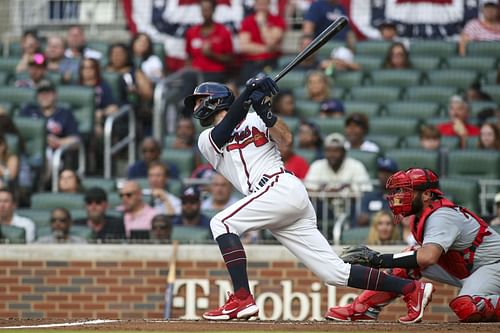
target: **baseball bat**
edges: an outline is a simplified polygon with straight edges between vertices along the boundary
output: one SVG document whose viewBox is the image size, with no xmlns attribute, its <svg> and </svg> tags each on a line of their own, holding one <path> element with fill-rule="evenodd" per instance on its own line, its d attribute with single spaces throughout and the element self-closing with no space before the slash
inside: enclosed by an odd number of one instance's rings
<svg viewBox="0 0 500 333">
<path fill-rule="evenodd" d="M 173 299 L 173 295 L 174 287 L 176 276 L 176 261 L 177 257 L 178 241 L 174 240 L 172 243 L 172 253 L 170 261 L 168 274 L 166 282 L 165 295 L 164 294 L 165 299 L 164 310 L 164 319 L 171 319 L 171 314 Z"/>
<path fill-rule="evenodd" d="M 348 20 L 346 16 L 341 16 L 333 22 L 319 35 L 303 50 L 284 68 L 274 77 L 274 81 L 278 82 L 282 78 L 294 68 L 304 60 L 314 53 L 326 43 L 333 37 L 337 34 L 348 24 Z"/>
</svg>

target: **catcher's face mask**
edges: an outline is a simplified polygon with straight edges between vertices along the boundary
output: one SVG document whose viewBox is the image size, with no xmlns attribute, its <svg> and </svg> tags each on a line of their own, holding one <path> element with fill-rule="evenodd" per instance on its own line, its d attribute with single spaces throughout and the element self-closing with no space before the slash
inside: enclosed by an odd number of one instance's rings
<svg viewBox="0 0 500 333">
<path fill-rule="evenodd" d="M 400 216 L 404 217 L 407 216 L 412 215 L 412 209 L 413 191 L 411 178 L 403 171 L 399 171 L 390 177 L 389 178 L 386 185 L 388 192 L 387 198 L 390 208 L 396 217 L 395 222 L 397 225 L 401 220 Z"/>
</svg>

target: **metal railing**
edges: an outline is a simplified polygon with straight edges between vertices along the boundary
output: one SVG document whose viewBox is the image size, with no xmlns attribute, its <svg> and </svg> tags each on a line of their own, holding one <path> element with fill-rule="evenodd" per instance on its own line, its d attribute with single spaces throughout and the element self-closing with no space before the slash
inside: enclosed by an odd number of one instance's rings
<svg viewBox="0 0 500 333">
<path fill-rule="evenodd" d="M 112 170 L 113 156 L 115 155 L 126 147 L 128 147 L 128 160 L 129 164 L 133 163 L 136 158 L 136 119 L 134 111 L 130 105 L 123 105 L 118 112 L 114 113 L 107 117 L 104 126 L 104 178 L 110 179 L 112 174 Z M 118 120 L 125 117 L 128 117 L 128 128 L 127 135 L 114 144 L 112 143 L 113 139 L 113 128 L 117 121 Z"/>
<path fill-rule="evenodd" d="M 480 209 L 480 216 L 487 216 L 495 213 L 495 207 L 494 198 L 496 193 L 500 193 L 500 179 L 480 179 L 479 181 L 480 191 L 479 195 Z M 492 205 L 491 207 L 487 207 L 490 202 Z"/>
<path fill-rule="evenodd" d="M 58 187 L 59 173 L 63 165 L 62 159 L 64 154 L 69 151 L 78 150 L 78 165 L 77 172 L 80 176 L 84 175 L 86 166 L 85 153 L 85 147 L 82 141 L 80 139 L 76 142 L 64 145 L 55 150 L 52 159 L 52 182 L 51 186 L 52 192 L 58 192 Z"/>
</svg>

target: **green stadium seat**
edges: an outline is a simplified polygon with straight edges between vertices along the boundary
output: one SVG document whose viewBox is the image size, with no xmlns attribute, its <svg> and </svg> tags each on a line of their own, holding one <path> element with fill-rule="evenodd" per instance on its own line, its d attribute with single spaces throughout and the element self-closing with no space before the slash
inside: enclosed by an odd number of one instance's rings
<svg viewBox="0 0 500 333">
<path fill-rule="evenodd" d="M 492 101 L 473 101 L 469 103 L 469 105 L 470 115 L 473 117 L 477 117 L 479 113 L 485 109 L 492 109 L 494 110 L 498 108 L 498 104 Z"/>
<path fill-rule="evenodd" d="M 447 175 L 450 177 L 463 177 L 489 179 L 500 179 L 500 153 L 494 151 L 470 149 L 471 150 L 458 150 L 449 152 L 448 157 L 448 170 Z"/>
<path fill-rule="evenodd" d="M 9 102 L 0 101 L 0 114 L 4 113 L 12 117 L 13 115 L 14 107 L 13 103 Z"/>
<path fill-rule="evenodd" d="M 57 72 L 48 72 L 45 77 L 47 79 L 53 83 L 54 85 L 59 86 L 62 82 L 62 74 Z M 11 76 L 11 82 L 9 83 L 13 84 L 18 80 L 25 80 L 29 79 L 29 75 L 28 72 L 22 72 Z"/>
<path fill-rule="evenodd" d="M 334 86 L 336 87 L 351 88 L 355 86 L 361 86 L 363 82 L 364 78 L 364 73 L 361 71 L 339 71 L 334 74 Z"/>
<path fill-rule="evenodd" d="M 107 55 L 110 43 L 106 42 L 107 41 L 95 40 L 91 40 L 87 41 L 87 46 L 92 49 L 96 50 L 100 52 L 104 55 Z"/>
<path fill-rule="evenodd" d="M 484 79 L 485 79 L 485 83 L 492 85 L 497 84 L 497 79 L 498 75 L 497 71 L 490 71 L 490 72 L 483 75 Z M 498 83 L 500 83 L 499 81 Z"/>
<path fill-rule="evenodd" d="M 16 72 L 16 67 L 20 60 L 20 58 L 18 57 L 0 57 L 0 71 L 6 73 L 10 76 L 14 76 Z"/>
<path fill-rule="evenodd" d="M 156 42 L 154 42 L 153 45 L 153 54 L 154 54 L 159 57 L 162 62 L 164 61 L 165 57 L 165 47 L 164 43 Z"/>
<path fill-rule="evenodd" d="M 43 119 L 37 119 L 26 117 L 14 117 L 13 120 L 20 134 L 24 141 L 25 147 L 25 151 L 29 159 L 29 165 L 43 169 L 45 162 L 46 136 L 46 121 Z"/>
<path fill-rule="evenodd" d="M 440 178 L 440 189 L 451 199 L 457 204 L 466 207 L 474 212 L 479 213 L 479 186 L 476 180 L 460 178 Z"/>
<path fill-rule="evenodd" d="M 18 108 L 21 104 L 29 102 L 35 102 L 35 90 L 26 88 L 20 88 L 9 86 L 0 86 L 0 101 L 5 102 L 11 103 L 14 107 L 14 108 Z"/>
<path fill-rule="evenodd" d="M 410 59 L 411 67 L 418 70 L 427 71 L 439 69 L 441 66 L 441 60 L 439 57 L 429 56 L 410 55 Z"/>
<path fill-rule="evenodd" d="M 494 57 L 474 56 L 469 56 L 465 57 L 457 56 L 455 57 L 449 58 L 446 60 L 449 68 L 452 69 L 458 69 L 473 70 L 482 74 L 488 73 L 495 69 L 497 61 Z"/>
<path fill-rule="evenodd" d="M 6 225 L 2 224 L 1 226 L 0 224 L 0 230 L 3 237 L 1 240 L 2 242 L 10 244 L 22 244 L 26 243 L 25 233 L 25 229 L 23 228 L 18 227 L 10 225 Z"/>
<path fill-rule="evenodd" d="M 179 172 L 181 178 L 189 177 L 194 168 L 194 160 L 193 151 L 190 149 L 177 149 L 163 148 L 161 155 L 161 159 L 167 162 L 175 164 L 178 168 Z"/>
<path fill-rule="evenodd" d="M 105 192 L 112 192 L 116 191 L 116 183 L 114 179 L 108 179 L 100 177 L 90 177 L 86 176 L 81 179 L 81 184 L 84 189 L 88 189 L 94 187 L 98 187 L 102 188 Z"/>
<path fill-rule="evenodd" d="M 331 54 L 333 50 L 339 47 L 344 46 L 345 46 L 345 43 L 341 41 L 329 41 L 317 51 L 317 57 L 321 60 L 331 58 Z"/>
<path fill-rule="evenodd" d="M 341 245 L 354 245 L 365 244 L 367 240 L 370 228 L 371 227 L 355 227 L 357 228 L 344 229 L 341 234 L 341 239 L 340 241 Z"/>
<path fill-rule="evenodd" d="M 70 235 L 82 238 L 88 241 L 92 239 L 92 230 L 86 226 L 74 225 L 72 225 L 70 229 Z M 42 237 L 48 236 L 52 233 L 50 225 L 46 225 L 48 226 L 42 226 L 36 229 L 36 238 L 38 239 Z M 73 215 L 72 218 L 74 219 Z"/>
<path fill-rule="evenodd" d="M 299 119 L 296 117 L 281 117 L 281 118 L 287 125 L 289 129 L 292 133 L 296 131 L 298 127 Z"/>
<path fill-rule="evenodd" d="M 17 154 L 19 153 L 19 137 L 15 134 L 4 134 L 5 139 L 7 144 L 8 150 L 9 153 L 18 155 Z"/>
<path fill-rule="evenodd" d="M 456 149 L 460 148 L 460 141 L 458 137 L 444 136 L 442 137 L 441 138 L 441 146 L 450 150 Z M 421 149 L 420 142 L 420 138 L 421 137 L 413 135 L 415 136 L 408 136 L 404 138 L 404 142 L 402 144 L 403 147 L 406 147 L 412 149 Z"/>
<path fill-rule="evenodd" d="M 486 56 L 500 58 L 500 44 L 496 41 L 475 41 L 467 43 L 467 56 Z"/>
<path fill-rule="evenodd" d="M 376 70 L 371 72 L 370 75 L 371 80 L 375 85 L 386 86 L 403 87 L 414 86 L 419 84 L 422 75 L 420 71 L 408 69 L 409 70 L 396 70 L 384 69 L 382 70 Z"/>
<path fill-rule="evenodd" d="M 401 139 L 399 136 L 393 135 L 369 135 L 365 138 L 368 140 L 374 142 L 379 146 L 383 153 L 384 152 L 392 149 L 396 149 L 399 148 Z"/>
<path fill-rule="evenodd" d="M 500 104 L 500 84 L 493 84 L 489 85 L 484 85 L 482 88 L 483 91 L 489 94 L 496 103 Z"/>
<path fill-rule="evenodd" d="M 31 208 L 38 209 L 48 209 L 48 210 L 60 207 L 63 207 L 69 210 L 80 209 L 84 208 L 84 195 L 79 193 L 68 193 L 40 192 L 38 193 L 34 193 L 31 198 Z"/>
<path fill-rule="evenodd" d="M 470 86 L 477 80 L 478 76 L 476 72 L 471 70 L 449 69 L 443 69 L 441 70 L 436 70 L 427 72 L 427 78 L 430 84 L 436 86 L 442 86 L 458 88 L 464 90 Z"/>
<path fill-rule="evenodd" d="M 303 72 L 299 71 L 291 71 L 280 80 L 278 84 L 281 90 L 282 89 L 292 89 L 300 87 L 304 87 L 305 83 L 306 77 Z M 272 73 L 271 72 L 270 77 L 274 77 L 276 73 Z"/>
<path fill-rule="evenodd" d="M 310 164 L 316 159 L 317 153 L 315 150 L 309 149 L 305 149 L 295 148 L 294 151 L 296 154 L 304 158 Z"/>
<path fill-rule="evenodd" d="M 309 97 L 308 97 L 306 88 L 302 86 L 303 87 L 297 87 L 293 89 L 293 93 L 296 100 L 296 101 L 301 100 L 309 100 Z M 331 92 L 331 97 L 338 99 L 343 99 L 347 92 L 347 89 L 340 87 L 334 87 Z"/>
<path fill-rule="evenodd" d="M 380 115 L 381 107 L 379 103 L 368 102 L 350 101 L 345 101 L 344 104 L 345 111 L 347 115 L 353 113 L 362 113 L 369 117 L 369 118 L 374 117 Z"/>
<path fill-rule="evenodd" d="M 295 58 L 296 55 L 282 55 L 278 60 L 278 68 L 283 68 L 289 64 L 291 60 Z"/>
<path fill-rule="evenodd" d="M 120 74 L 118 73 L 106 71 L 102 71 L 102 76 L 105 81 L 110 85 L 113 95 L 114 99 L 117 101 L 122 101 L 126 99 L 122 94 L 121 86 L 122 82 L 122 78 Z"/>
<path fill-rule="evenodd" d="M 395 87 L 373 86 L 367 86 L 363 87 L 354 87 L 350 90 L 350 94 L 351 100 L 370 102 L 381 103 L 387 103 L 395 101 L 399 99 L 401 94 L 401 90 Z"/>
<path fill-rule="evenodd" d="M 22 48 L 20 40 L 18 41 L 12 41 L 7 44 L 9 45 L 5 45 L 8 50 L 8 56 L 11 57 L 15 57 L 19 60 L 22 54 Z"/>
<path fill-rule="evenodd" d="M 10 73 L 4 71 L 0 71 L 0 86 L 3 86 L 8 84 L 10 76 Z"/>
<path fill-rule="evenodd" d="M 395 117 L 411 117 L 421 119 L 438 116 L 440 111 L 440 105 L 435 102 L 406 101 L 399 101 L 386 104 L 385 108 L 388 116 Z"/>
<path fill-rule="evenodd" d="M 391 150 L 386 152 L 386 157 L 390 158 L 396 161 L 400 169 L 405 169 L 413 167 L 428 168 L 433 170 L 439 173 L 439 153 L 436 151 L 432 151 L 421 149 L 401 149 Z"/>
<path fill-rule="evenodd" d="M 49 226 L 50 224 L 51 209 L 45 209 L 25 208 L 19 208 L 15 210 L 17 215 L 31 219 L 35 224 L 37 228 L 40 226 Z"/>
<path fill-rule="evenodd" d="M 320 108 L 320 104 L 316 102 L 312 101 L 304 100 L 297 100 L 295 104 L 295 112 L 297 117 L 302 118 L 314 118 L 319 116 Z"/>
<path fill-rule="evenodd" d="M 424 123 L 428 125 L 431 125 L 436 126 L 442 123 L 446 123 L 449 122 L 449 117 L 445 116 L 437 116 L 439 117 L 434 117 L 425 119 Z"/>
<path fill-rule="evenodd" d="M 89 134 L 93 133 L 94 127 L 95 99 L 95 91 L 92 87 L 76 86 L 60 86 L 57 91 L 59 101 L 71 104 L 73 112 L 77 120 L 80 133 L 85 134 Z"/>
<path fill-rule="evenodd" d="M 378 153 L 363 151 L 356 149 L 349 149 L 347 153 L 348 156 L 355 159 L 359 161 L 364 165 L 368 172 L 371 178 L 376 178 L 377 176 L 377 159 L 380 155 Z"/>
<path fill-rule="evenodd" d="M 387 53 L 391 45 L 391 42 L 375 40 L 367 40 L 365 41 L 361 41 L 356 43 L 356 47 L 355 51 L 356 55 L 369 55 L 378 57 L 383 58 Z"/>
<path fill-rule="evenodd" d="M 363 71 L 367 72 L 381 68 L 383 63 L 383 57 L 379 57 L 364 55 L 355 55 L 354 59 L 355 63 L 359 64 L 361 67 Z"/>
<path fill-rule="evenodd" d="M 415 86 L 413 87 L 408 87 L 406 90 L 406 97 L 408 100 L 417 101 L 434 102 L 439 103 L 442 105 L 447 105 L 450 97 L 456 94 L 457 90 L 456 88 L 439 86 Z"/>
<path fill-rule="evenodd" d="M 211 233 L 210 233 L 209 229 L 201 227 L 183 226 L 177 225 L 172 228 L 172 240 L 176 240 L 182 243 L 206 243 L 210 238 Z"/>
<path fill-rule="evenodd" d="M 431 55 L 436 57 L 447 58 L 456 55 L 458 50 L 456 42 L 447 42 L 440 40 L 421 40 L 417 41 L 412 41 L 411 46 L 411 55 L 419 55 L 426 56 Z"/>
<path fill-rule="evenodd" d="M 419 128 L 419 120 L 414 118 L 407 118 L 385 117 L 378 117 L 376 118 L 370 119 L 370 134 L 385 135 L 393 135 L 402 137 L 414 134 L 418 134 Z"/>
<path fill-rule="evenodd" d="M 183 184 L 181 180 L 177 179 L 169 179 L 168 181 L 168 185 L 167 185 L 169 192 L 178 197 L 180 197 L 182 192 Z"/>
<path fill-rule="evenodd" d="M 168 134 L 164 136 L 163 141 L 163 147 L 166 148 L 172 148 L 172 146 L 174 143 L 176 138 L 175 134 Z"/>
<path fill-rule="evenodd" d="M 320 129 L 320 133 L 321 133 L 323 137 L 327 135 L 335 132 L 342 133 L 344 132 L 344 119 L 340 118 L 322 118 L 315 122 L 316 123 Z"/>
</svg>

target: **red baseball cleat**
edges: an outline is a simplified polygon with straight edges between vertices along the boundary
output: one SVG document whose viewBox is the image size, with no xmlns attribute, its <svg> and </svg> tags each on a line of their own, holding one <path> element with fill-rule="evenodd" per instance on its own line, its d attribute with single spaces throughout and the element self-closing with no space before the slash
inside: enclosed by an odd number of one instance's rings
<svg viewBox="0 0 500 333">
<path fill-rule="evenodd" d="M 203 318 L 207 320 L 219 320 L 244 319 L 248 319 L 254 316 L 258 315 L 259 310 L 252 295 L 250 295 L 244 300 L 239 299 L 233 294 L 228 293 L 228 298 L 225 304 L 218 308 L 204 313 Z"/>
<path fill-rule="evenodd" d="M 432 294 L 435 289 L 431 283 L 426 283 L 415 281 L 416 286 L 414 291 L 404 296 L 404 300 L 406 303 L 408 309 L 408 313 L 406 316 L 399 318 L 399 322 L 406 324 L 421 322 L 425 308 L 429 304 L 432 299 Z"/>
</svg>

